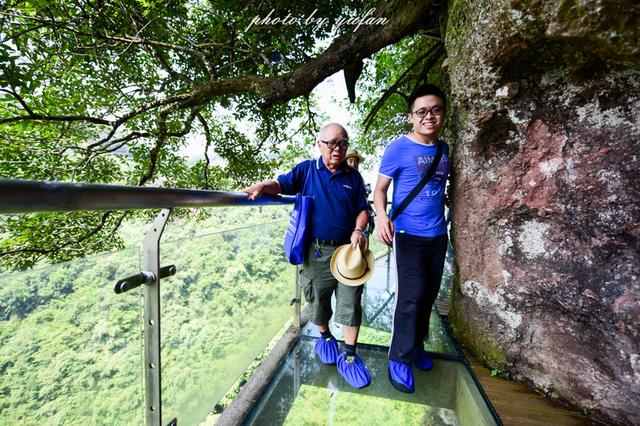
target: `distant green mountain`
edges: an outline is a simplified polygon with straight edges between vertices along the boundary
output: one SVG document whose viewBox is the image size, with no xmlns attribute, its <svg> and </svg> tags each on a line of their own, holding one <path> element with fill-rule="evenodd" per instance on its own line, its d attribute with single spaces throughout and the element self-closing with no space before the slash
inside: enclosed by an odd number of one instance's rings
<svg viewBox="0 0 640 426">
<path fill-rule="evenodd" d="M 0 274 L 0 425 L 78 424 L 130 425 L 144 423 L 144 407 L 142 361 L 142 307 L 141 288 L 117 296 L 112 289 L 115 281 L 140 271 L 141 260 L 137 244 L 142 241 L 145 225 L 126 225 L 123 231 L 129 247 L 124 250 L 23 272 Z M 198 423 L 207 414 L 291 315 L 289 303 L 294 289 L 294 268 L 284 261 L 281 245 L 288 211 L 286 207 L 212 209 L 212 217 L 198 223 L 177 220 L 168 222 L 161 250 L 162 265 L 177 264 L 177 274 L 161 282 L 163 384 L 164 418 L 178 417 L 183 425 Z"/>
</svg>

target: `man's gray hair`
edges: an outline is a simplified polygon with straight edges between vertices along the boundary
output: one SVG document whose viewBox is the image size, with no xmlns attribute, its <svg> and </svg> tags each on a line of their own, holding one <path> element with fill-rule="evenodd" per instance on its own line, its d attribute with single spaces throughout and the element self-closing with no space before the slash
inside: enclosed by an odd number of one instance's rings
<svg viewBox="0 0 640 426">
<path fill-rule="evenodd" d="M 316 140 L 322 140 L 322 136 L 324 132 L 327 128 L 336 126 L 340 128 L 343 132 L 346 138 L 348 139 L 348 133 L 346 129 L 340 124 L 335 122 L 331 122 L 324 125 L 323 125 L 318 134 Z"/>
</svg>

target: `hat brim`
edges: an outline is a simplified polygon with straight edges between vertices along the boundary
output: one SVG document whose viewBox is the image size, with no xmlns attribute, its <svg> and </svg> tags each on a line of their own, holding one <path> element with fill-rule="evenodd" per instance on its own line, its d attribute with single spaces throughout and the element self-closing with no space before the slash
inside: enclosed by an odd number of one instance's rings
<svg viewBox="0 0 640 426">
<path fill-rule="evenodd" d="M 375 267 L 375 258 L 373 253 L 368 249 L 362 254 L 366 260 L 368 268 L 364 275 L 356 279 L 350 279 L 346 278 L 340 274 L 337 268 L 337 260 L 339 253 L 345 250 L 351 250 L 351 244 L 347 244 L 337 247 L 331 258 L 330 267 L 332 275 L 340 282 L 348 286 L 359 286 L 370 280 L 373 275 Z"/>
<path fill-rule="evenodd" d="M 352 154 L 345 157 L 345 160 L 351 158 L 358 158 L 359 162 L 364 162 L 364 157 L 358 154 Z"/>
</svg>

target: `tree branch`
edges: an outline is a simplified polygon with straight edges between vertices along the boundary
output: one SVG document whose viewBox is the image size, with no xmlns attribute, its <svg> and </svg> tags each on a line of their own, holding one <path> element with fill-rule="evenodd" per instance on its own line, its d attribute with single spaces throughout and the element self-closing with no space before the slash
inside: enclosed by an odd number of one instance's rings
<svg viewBox="0 0 640 426">
<path fill-rule="evenodd" d="M 150 151 L 149 162 L 149 166 L 146 172 L 140 179 L 137 185 L 142 186 L 154 176 L 157 165 L 157 161 L 158 155 L 163 147 L 165 142 L 168 137 L 180 137 L 186 135 L 190 131 L 193 121 L 200 110 L 200 108 L 193 108 L 184 128 L 177 132 L 168 132 L 166 120 L 168 116 L 174 109 L 170 106 L 162 109 L 159 114 L 158 123 L 159 133 L 156 142 Z"/>
<path fill-rule="evenodd" d="M 107 220 L 114 211 L 108 211 L 103 213 L 100 224 L 88 232 L 73 240 L 68 240 L 64 243 L 53 247 L 49 249 L 21 248 L 13 250 L 0 252 L 0 257 L 10 255 L 22 253 L 36 253 L 42 255 L 57 252 L 71 245 L 78 245 L 102 230 L 106 224 Z M 124 211 L 123 216 L 127 214 Z M 118 224 L 123 220 L 121 218 Z"/>
<path fill-rule="evenodd" d="M 372 108 L 363 122 L 364 126 L 364 132 L 367 132 L 375 117 L 379 111 L 390 97 L 393 93 L 398 93 L 398 89 L 408 76 L 410 71 L 425 59 L 429 57 L 439 58 L 445 51 L 444 46 L 440 43 L 435 45 L 424 54 L 417 58 L 398 78 L 393 85 L 387 89 Z"/>
<path fill-rule="evenodd" d="M 182 102 L 186 99 L 186 95 L 177 95 L 172 97 L 152 102 L 140 108 L 123 115 L 114 122 L 111 123 L 113 127 L 106 137 L 88 146 L 87 149 L 91 149 L 109 142 L 119 127 L 127 121 L 139 115 L 156 108 L 169 105 L 173 103 Z"/>
<path fill-rule="evenodd" d="M 30 115 L 34 115 L 33 111 L 29 107 L 24 100 L 18 93 L 11 89 L 7 89 L 1 88 L 0 91 L 7 93 L 11 95 L 16 98 L 26 112 Z"/>
<path fill-rule="evenodd" d="M 79 121 L 84 121 L 95 124 L 107 125 L 111 125 L 115 124 L 111 121 L 94 117 L 86 116 L 75 115 L 69 116 L 52 116 L 40 114 L 31 114 L 24 116 L 17 116 L 4 119 L 0 119 L 0 124 L 6 124 L 19 121 L 27 121 L 31 120 L 46 121 L 60 121 L 64 122 Z"/>
<path fill-rule="evenodd" d="M 383 48 L 398 41 L 404 37 L 413 34 L 420 29 L 435 26 L 440 15 L 446 8 L 442 7 L 426 7 L 422 2 L 408 1 L 395 1 L 388 4 L 381 2 L 383 6 L 375 16 L 388 18 L 384 32 L 375 26 L 363 27 L 352 33 L 348 33 L 338 37 L 328 49 L 319 56 L 308 61 L 289 73 L 279 77 L 266 77 L 253 75 L 214 80 L 204 84 L 185 95 L 184 108 L 206 103 L 215 97 L 242 92 L 254 93 L 264 98 L 260 108 L 267 108 L 276 103 L 284 103 L 291 99 L 310 93 L 314 87 L 327 77 L 344 68 L 347 64 L 364 59 Z"/>
<path fill-rule="evenodd" d="M 203 172 L 204 176 L 205 189 L 209 189 L 209 170 L 210 160 L 208 155 L 208 151 L 212 142 L 210 130 L 208 124 L 202 114 L 198 112 L 197 117 L 199 121 L 203 127 L 205 135 L 206 143 L 204 151 L 205 163 Z"/>
<path fill-rule="evenodd" d="M 33 111 L 19 94 L 13 90 L 1 88 L 0 91 L 10 94 L 18 101 L 27 113 L 25 116 L 18 116 L 0 119 L 0 124 L 4 124 L 18 121 L 27 120 L 58 121 L 62 121 L 66 122 L 73 121 L 86 121 L 94 124 L 111 125 L 114 123 L 108 120 L 102 119 L 95 117 L 74 115 L 68 116 L 53 116 L 35 113 Z"/>
<path fill-rule="evenodd" d="M 419 30 L 433 26 L 445 8 L 441 6 L 436 7 L 426 6 L 421 2 L 397 0 L 389 3 L 381 1 L 376 17 L 389 19 L 382 32 L 378 26 L 363 26 L 355 32 L 345 34 L 337 38 L 325 52 L 303 64 L 288 74 L 270 77 L 251 75 L 212 80 L 197 87 L 188 92 L 175 95 L 165 99 L 152 102 L 119 118 L 116 122 L 87 116 L 52 116 L 37 114 L 1 119 L 0 124 L 21 120 L 80 121 L 113 126 L 106 138 L 89 145 L 89 150 L 110 141 L 119 127 L 131 118 L 156 108 L 176 103 L 179 109 L 201 107 L 216 97 L 244 92 L 256 94 L 264 98 L 259 107 L 265 109 L 276 103 L 284 103 L 291 99 L 310 93 L 314 87 L 327 77 L 344 68 L 347 64 L 364 59 L 383 48 Z M 117 41 L 124 42 L 146 44 L 200 54 L 203 53 L 193 49 L 167 43 L 134 38 L 105 36 Z M 60 26 L 59 22 L 18 15 L 19 17 Z M 87 37 L 92 35 L 79 32 Z"/>
<path fill-rule="evenodd" d="M 314 118 L 316 114 L 311 110 L 310 102 L 309 97 L 307 94 L 305 97 L 305 103 L 307 111 L 308 117 L 308 122 L 309 124 L 310 122 L 313 127 L 314 132 L 318 132 L 319 128 Z M 314 136 L 316 135 L 311 135 Z"/>
</svg>

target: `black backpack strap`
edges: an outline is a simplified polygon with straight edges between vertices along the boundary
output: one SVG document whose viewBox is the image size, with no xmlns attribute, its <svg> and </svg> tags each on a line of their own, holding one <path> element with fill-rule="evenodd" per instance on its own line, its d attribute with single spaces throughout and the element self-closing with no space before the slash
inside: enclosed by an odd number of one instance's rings
<svg viewBox="0 0 640 426">
<path fill-rule="evenodd" d="M 438 166 L 442 156 L 443 152 L 443 143 L 438 140 L 437 152 L 433 162 L 427 172 L 423 176 L 421 180 L 412 191 L 393 212 L 390 218 L 391 221 L 394 221 L 422 190 L 434 174 Z"/>
</svg>

